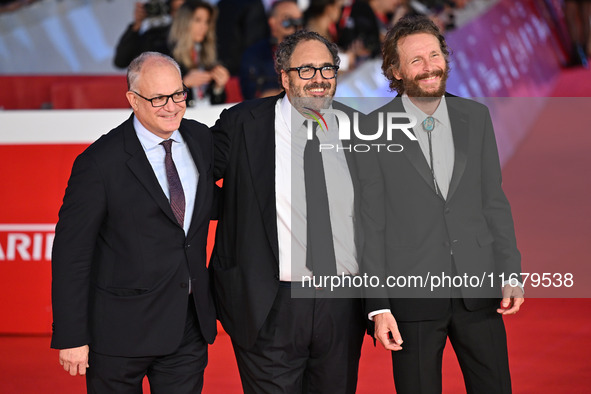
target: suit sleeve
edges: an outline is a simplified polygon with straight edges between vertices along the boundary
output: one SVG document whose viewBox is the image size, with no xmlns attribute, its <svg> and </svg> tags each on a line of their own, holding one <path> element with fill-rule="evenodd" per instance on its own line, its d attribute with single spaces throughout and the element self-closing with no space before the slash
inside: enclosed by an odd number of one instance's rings
<svg viewBox="0 0 591 394">
<path fill-rule="evenodd" d="M 75 160 L 58 219 L 52 253 L 52 282 L 53 332 L 51 347 L 61 349 L 81 346 L 91 343 L 89 329 L 89 296 L 91 284 L 91 270 L 94 248 L 100 227 L 106 215 L 106 202 L 105 189 L 97 165 L 86 151 Z"/>
<path fill-rule="evenodd" d="M 513 220 L 510 206 L 502 187 L 502 177 L 497 146 L 490 114 L 486 109 L 484 138 L 482 148 L 482 202 L 483 212 L 494 241 L 493 245 L 496 269 L 504 273 L 506 278 L 513 273 L 518 275 L 521 271 L 521 257 L 517 247 Z"/>
<path fill-rule="evenodd" d="M 360 189 L 360 214 L 364 243 L 360 258 L 360 271 L 365 274 L 379 278 L 381 284 L 385 283 L 386 273 L 385 242 L 385 229 L 386 225 L 385 210 L 385 198 L 384 179 L 376 152 L 355 153 Z M 368 287 L 364 288 L 365 308 L 367 313 L 384 309 L 389 309 L 390 305 L 385 288 L 379 286 L 375 288 Z"/>
<path fill-rule="evenodd" d="M 230 114 L 226 108 L 221 114 L 220 117 L 212 128 L 213 139 L 214 143 L 214 177 L 216 181 L 223 178 L 229 161 L 232 141 L 232 133 L 234 126 L 230 120 Z"/>
</svg>

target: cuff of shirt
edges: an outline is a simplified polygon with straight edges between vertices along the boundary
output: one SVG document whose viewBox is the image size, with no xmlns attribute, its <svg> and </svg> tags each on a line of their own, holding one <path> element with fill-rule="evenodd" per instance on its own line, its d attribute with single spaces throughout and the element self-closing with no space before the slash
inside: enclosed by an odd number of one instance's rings
<svg viewBox="0 0 591 394">
<path fill-rule="evenodd" d="M 521 282 L 517 282 L 514 280 L 506 280 L 503 282 L 503 286 L 508 285 L 515 286 L 515 284 L 520 288 L 524 296 L 525 293 L 523 285 Z"/>
<path fill-rule="evenodd" d="M 389 309 L 383 309 L 379 310 L 373 311 L 368 314 L 368 319 L 371 321 L 373 321 L 373 317 L 376 315 L 383 313 L 391 313 L 391 310 Z"/>
</svg>

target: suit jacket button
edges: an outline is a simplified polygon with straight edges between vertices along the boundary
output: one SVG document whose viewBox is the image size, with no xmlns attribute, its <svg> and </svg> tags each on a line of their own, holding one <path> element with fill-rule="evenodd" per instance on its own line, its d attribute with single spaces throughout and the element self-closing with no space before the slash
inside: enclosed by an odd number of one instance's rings
<svg viewBox="0 0 591 394">
<path fill-rule="evenodd" d="M 180 285 L 181 288 L 187 288 L 188 286 L 188 284 L 184 282 L 183 281 Z"/>
<path fill-rule="evenodd" d="M 448 214 L 452 211 L 448 208 L 446 208 L 444 211 L 445 214 Z"/>
</svg>

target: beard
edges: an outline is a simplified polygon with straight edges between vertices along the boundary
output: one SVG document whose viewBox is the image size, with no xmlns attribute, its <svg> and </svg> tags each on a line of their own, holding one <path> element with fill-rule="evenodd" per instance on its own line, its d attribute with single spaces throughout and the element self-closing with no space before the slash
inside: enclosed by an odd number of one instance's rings
<svg viewBox="0 0 591 394">
<path fill-rule="evenodd" d="M 403 74 L 403 82 L 404 92 L 410 97 L 421 99 L 428 101 L 439 98 L 445 94 L 446 84 L 449 74 L 449 68 L 446 66 L 445 70 L 438 69 L 429 73 L 420 74 L 412 78 L 407 78 Z M 419 81 L 428 78 L 436 76 L 441 78 L 439 86 L 436 90 L 430 91 L 425 90 L 420 86 Z"/>
<path fill-rule="evenodd" d="M 290 78 L 289 82 L 290 92 L 290 103 L 301 113 L 305 112 L 306 108 L 310 108 L 319 111 L 319 110 L 329 108 L 332 102 L 336 89 L 336 78 L 335 83 L 321 82 L 322 83 L 315 82 L 311 82 L 301 87 L 296 85 L 293 79 Z M 310 90 L 320 88 L 326 89 L 325 96 L 321 97 L 315 96 L 307 92 Z"/>
</svg>

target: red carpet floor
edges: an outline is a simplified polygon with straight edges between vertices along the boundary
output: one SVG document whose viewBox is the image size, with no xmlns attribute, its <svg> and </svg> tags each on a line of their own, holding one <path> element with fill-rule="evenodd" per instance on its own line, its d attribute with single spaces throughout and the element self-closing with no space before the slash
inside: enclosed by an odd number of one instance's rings
<svg viewBox="0 0 591 394">
<path fill-rule="evenodd" d="M 505 319 L 508 333 L 510 363 L 514 393 L 591 393 L 591 290 L 585 295 L 584 291 L 591 283 L 591 203 L 591 177 L 588 173 L 591 169 L 591 98 L 564 99 L 552 98 L 525 140 L 504 168 L 504 188 L 512 204 L 519 245 L 522 252 L 524 272 L 575 272 L 575 282 L 584 298 L 528 298 L 520 313 Z M 39 393 L 56 394 L 84 392 L 84 378 L 68 376 L 57 363 L 57 351 L 49 349 L 49 337 L 0 336 L 0 393 Z M 240 383 L 229 339 L 223 332 L 210 349 L 210 362 L 206 372 L 205 393 L 240 393 Z M 374 348 L 368 337 L 364 345 L 359 374 L 358 393 L 394 392 L 389 354 L 380 347 Z M 591 93 L 591 70 L 576 69 L 565 71 L 559 78 L 554 97 L 582 97 Z M 465 393 L 460 371 L 450 345 L 444 354 L 444 393 Z M 552 297 L 565 296 L 558 290 Z M 535 296 L 537 292 L 532 290 L 527 296 Z"/>
</svg>

